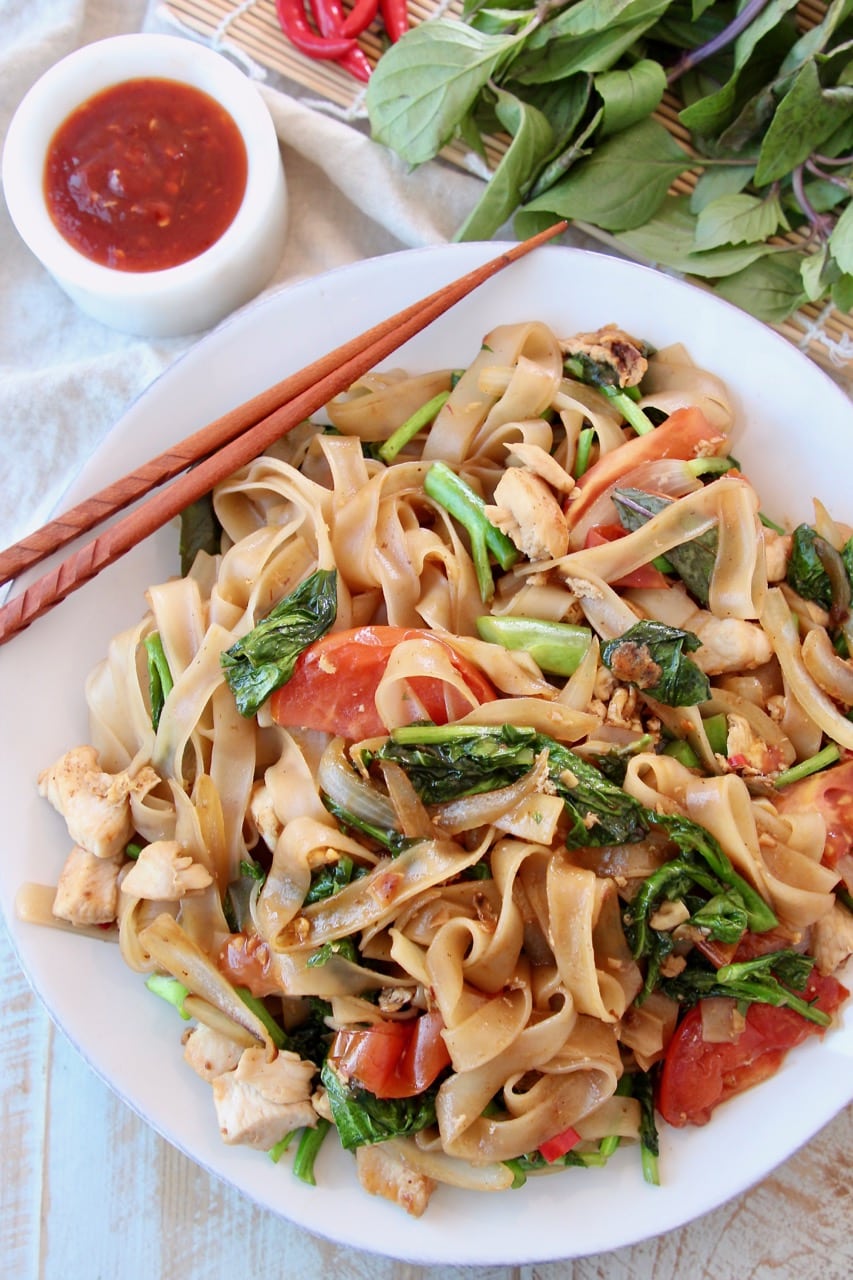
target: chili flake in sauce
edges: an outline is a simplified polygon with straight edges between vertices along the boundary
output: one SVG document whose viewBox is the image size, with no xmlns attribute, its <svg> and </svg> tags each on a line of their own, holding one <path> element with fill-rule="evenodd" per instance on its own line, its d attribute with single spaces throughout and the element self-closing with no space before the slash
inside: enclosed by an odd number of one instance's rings
<svg viewBox="0 0 853 1280">
<path fill-rule="evenodd" d="M 76 109 L 55 132 L 48 150 L 43 181 L 49 215 L 64 238 L 85 256 L 104 266 L 132 272 L 146 272 L 171 268 L 202 254 L 222 236 L 234 219 L 245 193 L 248 165 L 245 143 L 233 119 L 219 103 L 199 89 L 168 79 L 143 78 L 122 82 L 99 92 Z"/>
</svg>

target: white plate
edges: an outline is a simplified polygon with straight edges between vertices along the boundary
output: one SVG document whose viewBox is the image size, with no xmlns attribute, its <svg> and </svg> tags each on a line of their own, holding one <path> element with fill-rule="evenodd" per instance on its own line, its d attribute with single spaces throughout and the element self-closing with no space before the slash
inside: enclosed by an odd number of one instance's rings
<svg viewBox="0 0 853 1280">
<path fill-rule="evenodd" d="M 315 1190 L 293 1179 L 286 1160 L 274 1167 L 260 1152 L 221 1145 L 209 1090 L 181 1061 L 181 1023 L 103 943 L 21 924 L 14 918 L 14 894 L 25 879 L 54 883 L 68 849 L 63 823 L 36 794 L 36 774 L 65 750 L 87 739 L 83 681 L 113 635 L 144 612 L 143 588 L 177 571 L 176 533 L 170 528 L 140 547 L 0 651 L 0 690 L 6 750 L 0 785 L 4 830 L 0 898 L 25 969 L 52 1016 L 100 1076 L 165 1138 L 261 1204 L 334 1241 L 419 1263 L 519 1264 L 596 1254 L 672 1229 L 710 1210 L 762 1177 L 809 1138 L 853 1097 L 853 1018 L 849 1011 L 821 1045 L 815 1038 L 793 1052 L 776 1078 L 720 1108 L 707 1128 L 662 1132 L 661 1188 L 644 1185 L 636 1152 L 621 1150 L 604 1170 L 570 1170 L 496 1197 L 440 1188 L 420 1221 L 358 1189 L 351 1158 L 330 1139 L 319 1157 Z M 780 520 L 811 518 L 811 497 L 819 496 L 839 519 L 853 520 L 849 482 L 853 413 L 843 392 L 777 335 L 714 297 L 656 272 L 603 255 L 549 246 L 502 272 L 387 363 L 411 367 L 458 366 L 470 361 L 495 322 L 543 319 L 565 334 L 613 321 L 659 345 L 682 340 L 698 362 L 726 377 L 739 416 L 734 451 L 760 490 L 764 511 Z M 499 252 L 502 245 L 488 244 L 427 248 L 363 262 L 275 294 L 244 310 L 199 344 L 147 391 L 120 422 L 67 497 L 70 502 L 87 494 L 287 373 Z"/>
</svg>

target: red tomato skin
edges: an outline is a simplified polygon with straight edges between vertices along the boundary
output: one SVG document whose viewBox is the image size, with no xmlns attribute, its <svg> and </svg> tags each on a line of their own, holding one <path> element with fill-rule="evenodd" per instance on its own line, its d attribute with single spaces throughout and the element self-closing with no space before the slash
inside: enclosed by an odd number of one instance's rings
<svg viewBox="0 0 853 1280">
<path fill-rule="evenodd" d="M 366 626 L 357 629 L 331 633 L 308 647 L 299 657 L 290 680 L 271 696 L 271 715 L 281 726 L 320 730 L 353 740 L 386 734 L 388 730 L 375 709 L 375 694 L 394 647 L 404 640 L 426 638 L 445 645 L 452 663 L 479 702 L 492 701 L 497 696 L 493 687 L 483 674 L 434 633 L 424 629 L 384 626 Z M 445 699 L 446 686 L 436 678 L 413 678 L 411 685 L 434 723 L 447 723 L 448 714 Z M 448 689 L 452 717 L 464 715 L 471 707 L 454 690 Z"/>
<path fill-rule="evenodd" d="M 822 860 L 825 865 L 835 869 L 842 857 L 853 852 L 853 759 L 849 759 L 782 789 L 778 797 L 774 797 L 774 805 L 780 813 L 794 813 L 818 810 L 826 821 L 826 839 Z"/>
<path fill-rule="evenodd" d="M 666 576 L 650 563 L 641 566 L 611 583 L 614 588 L 664 588 L 671 584 Z M 616 524 L 594 525 L 586 535 L 585 548 L 591 547 L 614 541 L 626 536 L 628 531 Z"/>
<path fill-rule="evenodd" d="M 272 967 L 272 962 L 268 944 L 256 935 L 248 936 L 242 933 L 230 934 L 222 946 L 218 958 L 218 968 L 233 985 L 247 988 L 252 995 L 258 998 L 281 993 L 281 983 Z"/>
<path fill-rule="evenodd" d="M 657 1106 L 664 1119 L 674 1127 L 706 1124 L 716 1106 L 775 1074 L 789 1050 L 813 1034 L 822 1035 L 825 1029 L 804 1018 L 794 1010 L 757 1003 L 748 1006 L 745 1029 L 735 1042 L 710 1045 L 703 1040 L 701 1001 L 681 1021 L 668 1047 L 658 1089 Z M 850 993 L 833 977 L 820 975 L 813 971 L 803 996 L 823 1011 L 832 1016 Z"/>
<path fill-rule="evenodd" d="M 451 1061 L 442 1033 L 444 1023 L 436 1009 L 406 1021 L 377 1023 L 365 1028 L 343 1029 L 337 1033 L 329 1054 L 332 1063 L 342 1078 L 353 1081 L 377 1097 L 386 1099 L 412 1097 L 426 1090 Z"/>
</svg>

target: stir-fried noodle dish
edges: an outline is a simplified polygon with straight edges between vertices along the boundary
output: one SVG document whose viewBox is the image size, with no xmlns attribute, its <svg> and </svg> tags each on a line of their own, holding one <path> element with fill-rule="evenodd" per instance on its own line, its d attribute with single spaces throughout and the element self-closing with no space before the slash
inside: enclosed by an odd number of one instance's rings
<svg viewBox="0 0 853 1280">
<path fill-rule="evenodd" d="M 147 590 L 145 617 L 116 638 L 86 684 L 91 745 L 75 746 L 40 776 L 39 790 L 64 817 L 73 846 L 55 887 L 24 886 L 18 903 L 22 917 L 111 939 L 151 992 L 172 1002 L 187 1064 L 211 1087 L 211 1118 L 226 1144 L 247 1144 L 321 1183 L 323 1139 L 351 1150 L 361 1186 L 420 1216 L 438 1184 L 485 1191 L 518 1188 L 533 1175 L 605 1165 L 618 1146 L 636 1146 L 638 1177 L 667 1180 L 658 1163 L 658 1125 L 704 1125 L 718 1104 L 773 1074 L 801 1040 L 827 1034 L 848 993 L 836 975 L 853 948 L 850 798 L 853 793 L 853 531 L 814 497 L 812 523 L 786 528 L 761 503 L 761 476 L 745 474 L 729 451 L 733 417 L 724 384 L 677 346 L 657 351 L 613 325 L 566 339 L 536 321 L 495 327 L 465 369 L 373 371 L 183 516 L 183 574 Z"/>
</svg>

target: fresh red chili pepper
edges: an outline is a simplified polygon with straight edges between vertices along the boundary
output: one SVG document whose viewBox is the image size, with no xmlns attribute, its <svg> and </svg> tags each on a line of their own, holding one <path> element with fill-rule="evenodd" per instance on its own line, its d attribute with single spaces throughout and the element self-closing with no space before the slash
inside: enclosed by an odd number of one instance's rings
<svg viewBox="0 0 853 1280">
<path fill-rule="evenodd" d="M 538 1148 L 539 1152 L 548 1163 L 552 1163 L 566 1155 L 581 1140 L 580 1136 L 574 1128 L 570 1127 L 553 1137 L 542 1142 Z"/>
<path fill-rule="evenodd" d="M 348 15 L 344 15 L 340 29 L 340 33 L 346 36 L 354 37 L 363 32 L 375 18 L 379 9 L 379 0 L 356 0 Z M 336 4 L 336 0 L 331 1 Z"/>
<path fill-rule="evenodd" d="M 336 61 L 348 55 L 357 47 L 354 40 L 339 36 L 324 36 L 312 30 L 300 0 L 276 0 L 276 13 L 284 34 L 298 50 L 315 59 Z"/>
<path fill-rule="evenodd" d="M 321 36 L 325 38 L 339 37 L 344 34 L 348 37 L 356 35 L 356 31 L 343 33 L 346 15 L 340 0 L 310 0 L 311 11 Z M 369 61 L 361 48 L 353 42 L 353 47 L 349 52 L 337 60 L 341 66 L 357 79 L 365 83 L 369 80 L 372 68 Z"/>
<path fill-rule="evenodd" d="M 392 43 L 397 41 L 409 30 L 409 22 L 407 4 L 407 0 L 379 0 L 379 6 L 385 28 Z"/>
</svg>

